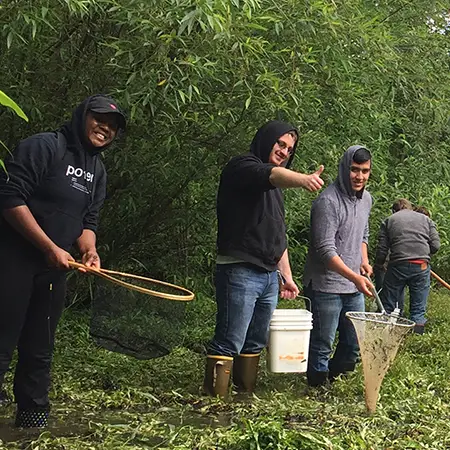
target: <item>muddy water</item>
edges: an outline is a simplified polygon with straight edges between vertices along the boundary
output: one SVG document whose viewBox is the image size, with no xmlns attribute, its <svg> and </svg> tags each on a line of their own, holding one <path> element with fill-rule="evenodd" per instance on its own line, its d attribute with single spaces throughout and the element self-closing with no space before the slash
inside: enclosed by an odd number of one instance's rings
<svg viewBox="0 0 450 450">
<path fill-rule="evenodd" d="M 94 417 L 83 417 L 77 412 L 70 412 L 53 407 L 49 421 L 49 426 L 46 428 L 37 428 L 23 429 L 14 427 L 14 421 L 15 407 L 11 406 L 1 410 L 0 415 L 0 440 L 4 443 L 10 442 L 27 441 L 35 440 L 44 432 L 49 433 L 53 436 L 58 437 L 63 437 L 80 436 L 89 434 L 93 431 L 91 423 Z M 111 417 L 107 419 L 103 415 L 95 421 L 103 423 L 107 420 L 111 420 L 111 424 L 118 419 Z M 121 422 L 124 423 L 123 419 Z"/>
<path fill-rule="evenodd" d="M 175 408 L 164 407 L 157 410 L 149 411 L 138 410 L 132 411 L 97 411 L 90 413 L 83 411 L 71 410 L 61 406 L 53 406 L 47 428 L 39 429 L 35 428 L 29 429 L 14 428 L 14 420 L 15 406 L 8 406 L 0 409 L 0 444 L 11 443 L 27 443 L 36 439 L 43 433 L 56 437 L 78 437 L 87 436 L 93 433 L 97 427 L 102 425 L 123 428 L 124 432 L 140 417 L 145 416 L 146 412 L 157 418 L 159 423 L 169 425 L 169 427 L 190 426 L 194 428 L 208 428 L 225 427 L 232 423 L 231 412 L 217 412 L 213 414 L 203 414 L 198 411 L 182 410 Z M 154 445 L 158 444 L 159 440 L 156 436 Z"/>
</svg>

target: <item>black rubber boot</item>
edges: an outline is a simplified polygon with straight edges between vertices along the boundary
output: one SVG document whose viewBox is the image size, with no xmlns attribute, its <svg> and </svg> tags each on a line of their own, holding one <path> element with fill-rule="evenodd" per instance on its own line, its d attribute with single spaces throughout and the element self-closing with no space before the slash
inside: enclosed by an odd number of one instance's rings
<svg viewBox="0 0 450 450">
<path fill-rule="evenodd" d="M 260 354 L 240 354 L 234 358 L 233 373 L 233 382 L 238 392 L 243 392 L 252 393 L 255 389 L 258 371 L 260 356 Z"/>
<path fill-rule="evenodd" d="M 203 388 L 206 394 L 212 396 L 218 396 L 225 399 L 227 397 L 230 377 L 233 364 L 233 358 L 219 355 L 208 355 L 206 363 L 205 376 Z"/>
<path fill-rule="evenodd" d="M 35 427 L 39 428 L 48 427 L 49 408 L 35 408 L 33 409 L 18 409 L 16 414 L 15 423 L 15 427 L 27 428 L 31 428 Z"/>
<path fill-rule="evenodd" d="M 330 382 L 336 381 L 334 380 L 341 375 L 345 376 L 347 374 L 354 371 L 356 366 L 356 363 L 348 363 L 339 365 L 333 364 L 333 360 L 332 359 L 329 363 L 329 378 Z"/>
<path fill-rule="evenodd" d="M 329 373 L 328 371 L 324 372 L 321 372 L 312 370 L 308 370 L 307 373 L 307 378 L 308 386 L 313 387 L 317 387 L 325 385 L 328 383 L 328 377 Z"/>
</svg>

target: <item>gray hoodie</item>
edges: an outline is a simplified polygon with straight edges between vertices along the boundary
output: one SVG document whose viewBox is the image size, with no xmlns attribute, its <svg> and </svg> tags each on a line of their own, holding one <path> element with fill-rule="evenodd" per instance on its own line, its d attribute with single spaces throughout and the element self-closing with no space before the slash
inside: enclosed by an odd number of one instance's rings
<svg viewBox="0 0 450 450">
<path fill-rule="evenodd" d="M 386 219 L 382 224 L 380 228 L 377 252 L 376 257 L 376 263 L 380 265 L 384 263 L 389 252 L 389 264 L 401 263 L 416 259 L 429 261 L 431 255 L 437 252 L 440 246 L 440 239 L 435 224 L 430 218 L 423 214 L 410 210 L 403 209 L 397 212 Z"/>
<path fill-rule="evenodd" d="M 303 283 L 306 287 L 312 282 L 312 289 L 317 291 L 340 294 L 353 293 L 358 292 L 355 284 L 336 272 L 328 268 L 328 261 L 335 256 L 340 256 L 345 264 L 356 273 L 360 274 L 360 266 L 362 262 L 361 248 L 363 243 L 368 243 L 369 230 L 368 225 L 368 220 L 372 204 L 372 196 L 364 189 L 356 193 L 351 187 L 350 176 L 350 168 L 355 152 L 364 146 L 354 145 L 347 149 L 340 161 L 338 178 L 319 195 L 312 205 L 310 221 L 310 243 L 304 273 Z"/>
</svg>

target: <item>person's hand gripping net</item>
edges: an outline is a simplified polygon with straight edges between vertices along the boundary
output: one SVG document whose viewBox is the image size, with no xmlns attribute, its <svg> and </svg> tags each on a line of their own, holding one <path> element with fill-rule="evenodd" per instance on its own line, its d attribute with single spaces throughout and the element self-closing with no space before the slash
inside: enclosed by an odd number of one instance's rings
<svg viewBox="0 0 450 450">
<path fill-rule="evenodd" d="M 375 288 L 373 284 L 370 279 L 367 275 L 358 275 L 354 283 L 359 292 L 361 292 L 365 295 L 370 297 L 374 297 L 373 291 L 374 293 Z"/>
</svg>

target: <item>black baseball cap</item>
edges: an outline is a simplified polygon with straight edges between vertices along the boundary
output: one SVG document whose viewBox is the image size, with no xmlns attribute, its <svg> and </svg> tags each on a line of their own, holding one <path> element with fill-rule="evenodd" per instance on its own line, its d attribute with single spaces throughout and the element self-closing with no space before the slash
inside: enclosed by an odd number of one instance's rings
<svg viewBox="0 0 450 450">
<path fill-rule="evenodd" d="M 103 95 L 95 95 L 91 97 L 88 106 L 88 110 L 98 113 L 102 114 L 111 113 L 117 114 L 118 118 L 118 124 L 120 129 L 125 130 L 126 128 L 126 120 L 125 116 L 115 101 L 111 97 Z"/>
</svg>

